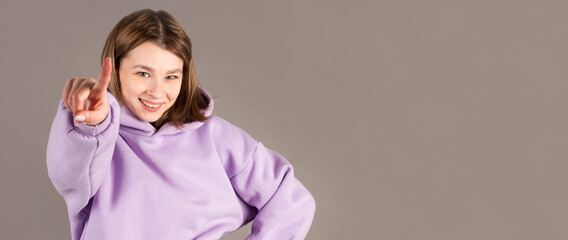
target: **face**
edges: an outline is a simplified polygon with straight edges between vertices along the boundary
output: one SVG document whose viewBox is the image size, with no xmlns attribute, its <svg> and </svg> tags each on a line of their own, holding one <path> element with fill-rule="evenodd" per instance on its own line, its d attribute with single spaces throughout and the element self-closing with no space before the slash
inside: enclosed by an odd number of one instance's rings
<svg viewBox="0 0 568 240">
<path fill-rule="evenodd" d="M 181 88 L 182 78 L 183 60 L 171 52 L 164 49 L 152 42 L 144 42 L 127 53 L 120 61 L 119 77 L 120 79 L 123 99 L 128 108 L 142 120 L 152 123 L 158 120 L 163 114 L 167 110 L 173 105 L 179 94 Z"/>
</svg>

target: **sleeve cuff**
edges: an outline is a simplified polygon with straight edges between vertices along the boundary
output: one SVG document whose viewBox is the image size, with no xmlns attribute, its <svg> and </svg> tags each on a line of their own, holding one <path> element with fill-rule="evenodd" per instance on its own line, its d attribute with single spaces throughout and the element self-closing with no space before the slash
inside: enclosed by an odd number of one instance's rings
<svg viewBox="0 0 568 240">
<path fill-rule="evenodd" d="M 111 121 L 110 121 L 112 113 L 112 111 L 109 111 L 109 113 L 105 119 L 104 121 L 97 125 L 92 126 L 84 123 L 80 123 L 76 128 L 83 133 L 87 135 L 95 136 L 104 131 L 109 126 Z"/>
</svg>

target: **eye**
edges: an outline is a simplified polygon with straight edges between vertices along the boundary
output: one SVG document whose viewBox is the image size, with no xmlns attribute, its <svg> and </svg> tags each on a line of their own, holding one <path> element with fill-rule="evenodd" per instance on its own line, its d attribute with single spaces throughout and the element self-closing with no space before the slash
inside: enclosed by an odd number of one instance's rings
<svg viewBox="0 0 568 240">
<path fill-rule="evenodd" d="M 173 79 L 171 80 L 176 79 L 179 78 L 175 75 L 169 75 L 171 76 L 167 76 L 166 79 Z"/>
<path fill-rule="evenodd" d="M 138 75 L 142 77 L 149 77 L 149 74 L 146 72 L 137 72 Z"/>
</svg>

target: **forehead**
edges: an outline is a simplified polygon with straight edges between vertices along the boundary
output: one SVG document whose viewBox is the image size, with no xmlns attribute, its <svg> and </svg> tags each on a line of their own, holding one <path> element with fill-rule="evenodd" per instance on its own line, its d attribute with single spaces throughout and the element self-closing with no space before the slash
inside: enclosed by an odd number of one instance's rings
<svg viewBox="0 0 568 240">
<path fill-rule="evenodd" d="M 165 71 L 176 68 L 183 68 L 183 60 L 179 57 L 173 53 L 161 47 L 154 42 L 146 41 L 131 50 L 123 57 L 121 61 L 121 65 L 127 67 L 131 67 L 137 65 L 143 65 L 148 66 L 158 71 L 162 70 Z"/>
</svg>

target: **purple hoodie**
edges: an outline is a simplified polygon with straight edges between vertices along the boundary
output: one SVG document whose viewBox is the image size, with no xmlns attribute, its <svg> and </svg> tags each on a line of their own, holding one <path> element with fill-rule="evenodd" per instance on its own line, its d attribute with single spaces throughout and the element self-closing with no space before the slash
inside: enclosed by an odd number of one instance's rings
<svg viewBox="0 0 568 240">
<path fill-rule="evenodd" d="M 218 239 L 236 230 L 252 220 L 252 233 L 245 239 L 304 239 L 312 222 L 315 211 L 315 201 L 309 192 L 293 174 L 293 168 L 285 158 L 268 148 L 241 129 L 217 116 L 203 122 L 192 122 L 184 125 L 182 130 L 167 122 L 158 131 L 149 123 L 141 120 L 125 106 L 121 107 L 113 96 L 109 93 L 110 112 L 105 121 L 95 127 L 82 124 L 74 128 L 72 116 L 61 101 L 52 126 L 47 147 L 47 163 L 48 175 L 56 189 L 66 201 L 73 240 L 94 240 L 117 239 L 125 240 L 156 239 Z M 210 100 L 209 107 L 202 112 L 209 117 L 213 111 L 213 100 L 208 92 L 199 88 Z"/>
</svg>

